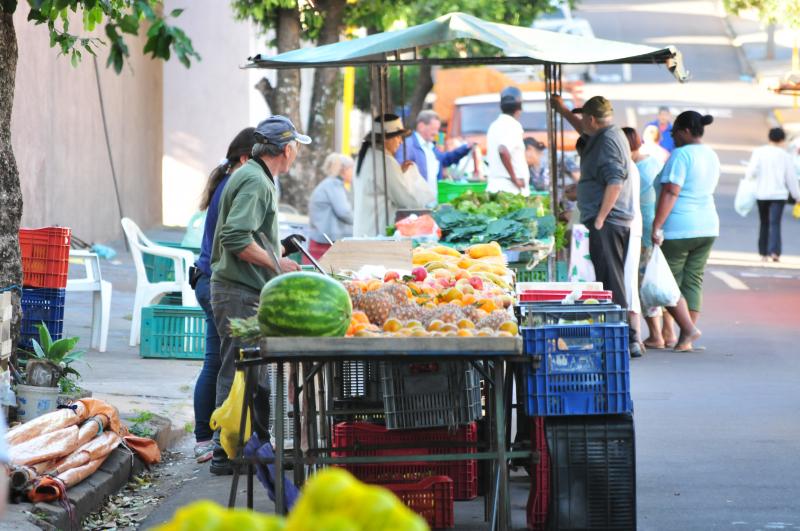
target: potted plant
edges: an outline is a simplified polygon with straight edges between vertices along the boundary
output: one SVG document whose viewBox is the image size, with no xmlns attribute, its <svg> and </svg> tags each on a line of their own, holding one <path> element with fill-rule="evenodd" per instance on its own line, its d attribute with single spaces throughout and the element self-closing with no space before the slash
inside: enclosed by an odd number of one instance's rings
<svg viewBox="0 0 800 531">
<path fill-rule="evenodd" d="M 25 383 L 17 386 L 17 393 L 20 405 L 19 415 L 21 420 L 27 420 L 56 409 L 58 404 L 73 399 L 91 395 L 80 388 L 74 379 L 80 379 L 80 373 L 70 365 L 84 356 L 84 351 L 74 350 L 79 340 L 78 337 L 65 338 L 53 341 L 46 324 L 36 324 L 39 334 L 39 341 L 32 340 L 33 352 L 28 352 L 29 358 L 26 364 Z"/>
</svg>

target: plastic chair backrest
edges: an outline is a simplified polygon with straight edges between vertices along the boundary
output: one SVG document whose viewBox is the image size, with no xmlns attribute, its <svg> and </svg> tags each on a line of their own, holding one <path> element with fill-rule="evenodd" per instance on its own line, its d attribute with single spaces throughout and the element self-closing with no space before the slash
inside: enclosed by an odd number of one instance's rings
<svg viewBox="0 0 800 531">
<path fill-rule="evenodd" d="M 129 245 L 137 274 L 137 276 L 147 278 L 142 254 L 148 245 L 154 245 L 143 233 L 135 222 L 129 218 L 126 217 L 121 220 L 122 227 Z"/>
<path fill-rule="evenodd" d="M 182 240 L 181 245 L 182 247 L 201 248 L 204 231 L 207 210 L 195 213 L 188 222 L 186 232 Z"/>
</svg>

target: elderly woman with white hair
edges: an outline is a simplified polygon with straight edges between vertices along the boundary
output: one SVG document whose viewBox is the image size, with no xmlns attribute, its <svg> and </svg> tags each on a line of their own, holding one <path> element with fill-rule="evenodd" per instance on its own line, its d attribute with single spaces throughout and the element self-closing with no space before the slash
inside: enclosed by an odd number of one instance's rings
<svg viewBox="0 0 800 531">
<path fill-rule="evenodd" d="M 348 190 L 352 181 L 354 164 L 353 159 L 343 154 L 337 153 L 331 153 L 326 158 L 323 164 L 323 170 L 325 177 L 317 186 L 312 193 L 309 200 L 310 235 L 309 252 L 318 260 L 330 247 L 332 242 L 342 238 L 352 236 L 353 232 L 353 211 Z"/>
</svg>

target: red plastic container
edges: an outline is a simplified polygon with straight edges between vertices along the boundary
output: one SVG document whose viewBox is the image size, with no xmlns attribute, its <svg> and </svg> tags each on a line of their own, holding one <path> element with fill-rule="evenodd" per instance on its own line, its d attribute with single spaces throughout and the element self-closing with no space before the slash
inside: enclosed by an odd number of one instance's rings
<svg viewBox="0 0 800 531">
<path fill-rule="evenodd" d="M 27 287 L 50 288 L 66 288 L 69 260 L 71 229 L 60 227 L 48 227 L 37 229 L 20 229 L 19 238 L 23 269 L 23 285 Z"/>
<path fill-rule="evenodd" d="M 454 528 L 454 510 L 453 481 L 447 476 L 434 476 L 415 483 L 405 483 L 385 484 L 384 487 L 390 490 L 397 496 L 412 510 L 424 517 L 432 529 Z"/>
<path fill-rule="evenodd" d="M 572 291 L 564 290 L 543 290 L 541 291 L 525 291 L 519 294 L 519 302 L 523 303 L 552 301 L 561 301 Z M 612 300 L 612 292 L 607 290 L 601 291 L 583 291 L 580 296 L 579 300 L 595 299 L 599 301 Z"/>
<path fill-rule="evenodd" d="M 477 442 L 477 424 L 473 423 L 459 428 L 452 432 L 444 428 L 405 430 L 387 430 L 384 426 L 360 422 L 344 422 L 334 425 L 333 449 L 350 448 L 331 452 L 333 457 L 417 455 L 459 453 L 475 453 L 477 448 L 468 446 L 459 448 L 439 447 L 429 444 L 437 442 L 460 442 L 473 443 Z M 408 462 L 377 464 L 347 464 L 342 466 L 365 483 L 382 484 L 418 481 L 433 476 L 449 476 L 453 481 L 454 498 L 458 500 L 470 500 L 477 496 L 478 487 L 477 460 L 469 460 L 434 462 Z M 395 449 L 377 448 L 378 446 L 413 444 L 414 447 Z"/>
<path fill-rule="evenodd" d="M 550 497 L 550 463 L 543 417 L 535 417 L 533 421 L 534 425 L 532 432 L 532 447 L 539 451 L 539 461 L 535 466 L 534 472 L 531 476 L 531 486 L 526 510 L 527 516 L 527 529 L 535 531 L 544 531 L 546 527 Z"/>
</svg>

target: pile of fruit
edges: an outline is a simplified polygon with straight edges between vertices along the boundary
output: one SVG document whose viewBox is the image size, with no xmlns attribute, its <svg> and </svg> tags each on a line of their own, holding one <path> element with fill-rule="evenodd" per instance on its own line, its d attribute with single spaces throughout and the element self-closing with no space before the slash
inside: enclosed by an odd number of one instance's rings
<svg viewBox="0 0 800 531">
<path fill-rule="evenodd" d="M 306 484 L 298 501 L 286 518 L 258 513 L 242 509 L 226 509 L 213 502 L 205 500 L 197 501 L 178 510 L 171 521 L 156 527 L 157 531 L 214 531 L 237 530 L 272 531 L 427 531 L 429 527 L 423 518 L 410 510 L 390 490 L 361 483 L 347 472 L 338 468 L 329 468 L 314 475 Z"/>
<path fill-rule="evenodd" d="M 515 300 L 510 292 L 512 274 L 505 265 L 500 246 L 494 243 L 471 246 L 464 254 L 445 246 L 418 247 L 413 254 L 414 268 L 410 276 L 402 277 L 396 272 L 389 271 L 383 279 L 346 281 L 345 286 L 350 296 L 354 310 L 346 336 L 367 337 L 379 335 L 426 337 L 512 336 L 518 334 L 517 325 L 509 309 Z"/>
</svg>

